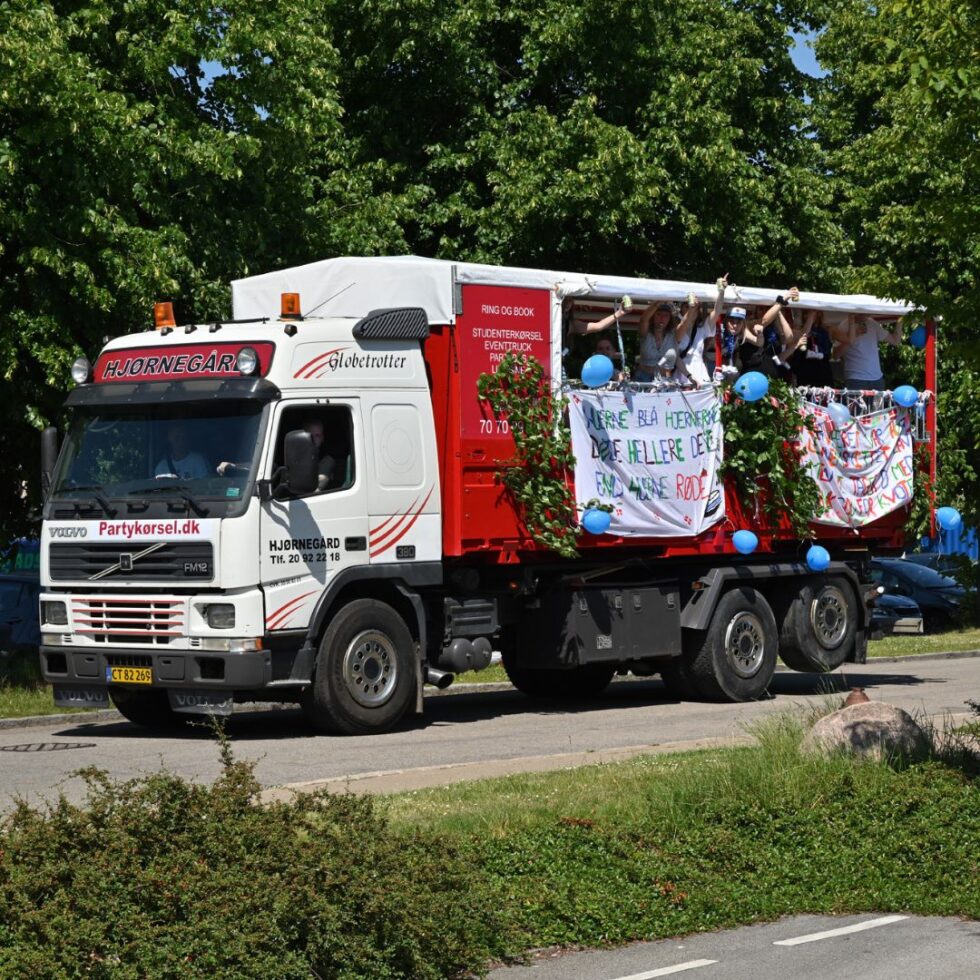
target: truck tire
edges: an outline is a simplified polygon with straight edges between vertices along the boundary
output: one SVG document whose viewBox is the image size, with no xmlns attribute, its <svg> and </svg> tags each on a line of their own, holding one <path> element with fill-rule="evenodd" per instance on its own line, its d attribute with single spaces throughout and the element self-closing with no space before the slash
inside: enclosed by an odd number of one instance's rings
<svg viewBox="0 0 980 980">
<path fill-rule="evenodd" d="M 608 686 L 615 672 L 614 667 L 601 664 L 591 664 L 569 669 L 531 669 L 520 667 L 514 663 L 514 654 L 505 648 L 502 652 L 502 662 L 509 679 L 515 688 L 528 697 L 544 700 L 581 700 L 600 695 Z"/>
<path fill-rule="evenodd" d="M 836 670 L 852 653 L 856 642 L 858 607 L 853 588 L 847 580 L 837 575 L 823 579 L 807 581 L 795 596 L 791 597 L 782 616 L 779 643 L 780 656 L 790 669 L 807 672 L 826 672 Z"/>
<path fill-rule="evenodd" d="M 746 701 L 759 699 L 765 696 L 775 670 L 778 635 L 774 614 L 765 597 L 755 589 L 743 586 L 727 591 L 718 603 L 707 629 L 698 635 L 701 644 L 694 646 L 681 668 L 681 676 L 687 678 L 699 696 L 708 700 Z"/>
<path fill-rule="evenodd" d="M 330 622 L 321 639 L 311 685 L 306 689 L 302 704 L 305 716 L 317 730 L 324 732 L 355 735 L 385 732 L 395 726 L 415 700 L 416 675 L 413 662 L 414 644 L 407 626 L 395 610 L 385 603 L 370 599 L 358 599 L 341 608 Z"/>
<path fill-rule="evenodd" d="M 166 691 L 157 689 L 147 690 L 134 690 L 127 688 L 109 688 L 109 696 L 114 706 L 128 721 L 141 727 L 162 730 L 179 728 L 186 724 L 186 717 L 172 710 Z"/>
</svg>

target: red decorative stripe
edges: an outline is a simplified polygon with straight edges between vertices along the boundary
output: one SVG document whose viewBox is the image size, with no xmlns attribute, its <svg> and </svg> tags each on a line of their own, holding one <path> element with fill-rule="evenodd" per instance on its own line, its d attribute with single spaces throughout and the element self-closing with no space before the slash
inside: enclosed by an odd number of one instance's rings
<svg viewBox="0 0 980 980">
<path fill-rule="evenodd" d="M 316 589 L 294 598 L 280 607 L 275 611 L 266 617 L 266 629 L 274 629 L 286 622 L 299 608 L 298 604 L 314 593 Z"/>
<path fill-rule="evenodd" d="M 404 523 L 412 514 L 412 509 L 418 501 L 417 497 L 406 512 L 397 516 L 397 521 L 388 530 L 374 538 L 370 542 L 371 547 L 376 547 L 393 534 L 397 532 Z"/>
<path fill-rule="evenodd" d="M 320 364 L 320 362 L 337 352 L 342 351 L 346 347 L 339 347 L 318 355 L 299 368 L 294 374 L 294 378 L 307 378 Z"/>
<path fill-rule="evenodd" d="M 434 491 L 434 485 L 424 500 L 412 517 L 408 524 L 394 537 L 381 547 L 370 552 L 370 557 L 372 558 L 384 553 L 392 547 L 408 533 L 416 522 L 424 509 Z"/>
<path fill-rule="evenodd" d="M 405 512 L 394 514 L 384 520 L 381 524 L 374 528 L 370 529 L 370 535 L 372 536 L 379 532 L 392 521 L 405 516 L 408 514 L 418 501 L 418 497 L 416 497 Z"/>
</svg>

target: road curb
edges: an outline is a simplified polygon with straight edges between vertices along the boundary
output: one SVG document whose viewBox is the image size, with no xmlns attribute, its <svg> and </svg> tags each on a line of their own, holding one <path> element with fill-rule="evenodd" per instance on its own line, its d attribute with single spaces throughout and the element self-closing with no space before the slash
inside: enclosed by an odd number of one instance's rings
<svg viewBox="0 0 980 980">
<path fill-rule="evenodd" d="M 0 718 L 0 730 L 62 724 L 92 724 L 110 721 L 124 721 L 123 716 L 114 709 L 101 709 L 92 711 L 11 718 Z M 872 658 L 864 664 L 845 664 L 844 668 L 861 669 L 880 664 L 972 658 L 980 657 L 980 650 L 969 650 L 938 653 Z M 425 697 L 449 697 L 469 694 L 514 691 L 512 685 L 506 682 L 490 682 L 486 683 L 469 683 L 454 685 L 447 689 L 426 691 Z M 616 678 L 615 683 L 633 683 L 651 679 L 643 677 Z M 256 711 L 255 703 L 235 705 L 235 711 Z M 781 664 L 775 669 L 781 673 L 797 673 Z M 262 709 L 277 709 L 279 705 L 262 703 Z M 838 672 L 833 672 L 828 676 L 833 676 Z"/>
</svg>

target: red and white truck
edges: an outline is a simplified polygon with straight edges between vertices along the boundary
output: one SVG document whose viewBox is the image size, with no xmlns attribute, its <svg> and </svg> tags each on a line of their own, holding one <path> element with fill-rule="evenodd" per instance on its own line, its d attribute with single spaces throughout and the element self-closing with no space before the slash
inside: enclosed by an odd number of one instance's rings
<svg viewBox="0 0 980 980">
<path fill-rule="evenodd" d="M 680 694 L 740 700 L 764 695 L 779 656 L 796 669 L 823 670 L 866 657 L 871 551 L 900 548 L 907 505 L 860 526 L 814 525 L 811 533 L 833 556 L 829 569 L 814 575 L 788 528 L 761 526 L 726 485 L 724 521 L 686 532 L 583 535 L 578 559 L 562 559 L 534 543 L 496 476 L 513 451 L 512 435 L 477 396 L 477 380 L 511 350 L 532 355 L 558 386 L 567 317 L 598 317 L 628 292 L 638 310 L 649 300 L 713 297 L 714 286 L 485 266 L 406 257 L 334 259 L 237 281 L 232 286 L 234 320 L 178 326 L 170 322 L 108 342 L 93 366 L 79 362 L 66 408 L 72 420 L 59 451 L 54 431 L 45 432 L 40 660 L 58 705 L 99 707 L 111 702 L 136 724 L 162 725 L 186 713 L 228 713 L 235 701 L 300 702 L 318 729 L 348 733 L 382 732 L 422 705 L 423 684 L 446 685 L 457 672 L 483 669 L 497 649 L 515 686 L 535 697 L 591 697 L 618 673 L 659 674 Z M 799 306 L 894 318 L 907 308 L 871 298 L 803 293 Z M 755 529 L 761 544 L 751 556 L 737 553 L 731 538 L 738 527 Z M 770 303 L 776 291 L 742 289 L 740 303 Z"/>
</svg>

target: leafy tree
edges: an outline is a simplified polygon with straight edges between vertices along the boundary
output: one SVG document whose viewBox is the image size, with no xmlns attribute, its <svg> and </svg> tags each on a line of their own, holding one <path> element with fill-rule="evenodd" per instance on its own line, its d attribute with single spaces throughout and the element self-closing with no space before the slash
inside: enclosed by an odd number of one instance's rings
<svg viewBox="0 0 980 980">
<path fill-rule="evenodd" d="M 831 287 L 844 245 L 829 213 L 830 195 L 821 173 L 819 146 L 805 133 L 804 79 L 789 58 L 787 27 L 802 25 L 803 5 L 734 0 L 551 0 L 377 0 L 352 7 L 334 0 L 336 44 L 345 54 L 338 87 L 362 155 L 401 164 L 404 180 L 428 196 L 412 237 L 415 248 L 427 254 L 610 272 L 711 278 L 728 269 L 736 280 L 784 284 L 788 276 Z"/>
<path fill-rule="evenodd" d="M 37 428 L 56 416 L 75 356 L 95 354 L 105 336 L 128 332 L 149 321 L 152 301 L 175 298 L 182 320 L 228 315 L 230 278 L 342 250 L 370 253 L 407 250 L 402 225 L 412 203 L 390 193 L 383 160 L 352 164 L 336 90 L 339 55 L 323 28 L 323 4 L 291 0 L 257 5 L 235 0 L 217 6 L 197 0 L 46 2 L 10 0 L 0 6 L 0 342 L 4 352 L 0 381 L 0 451 L 7 464 L 0 486 L 0 534 L 23 524 L 25 484 L 36 489 Z"/>
<path fill-rule="evenodd" d="M 940 390 L 939 501 L 959 505 L 972 522 L 980 516 L 975 474 L 980 462 L 980 422 L 975 405 L 980 355 L 974 328 L 980 317 L 980 55 L 980 5 L 960 0 L 831 0 L 826 27 L 817 44 L 818 56 L 830 73 L 819 85 L 813 109 L 819 137 L 825 147 L 851 251 L 847 286 L 910 301 L 943 320 L 940 325 Z M 921 384 L 921 356 L 908 352 L 901 366 Z"/>
</svg>

